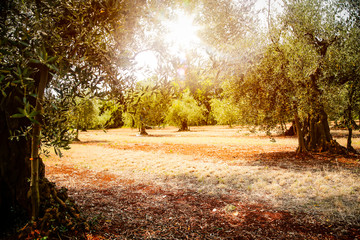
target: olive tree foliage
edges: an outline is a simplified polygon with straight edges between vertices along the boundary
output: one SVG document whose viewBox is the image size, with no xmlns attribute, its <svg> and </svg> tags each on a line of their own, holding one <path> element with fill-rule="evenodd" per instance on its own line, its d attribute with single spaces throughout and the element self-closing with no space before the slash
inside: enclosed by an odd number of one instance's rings
<svg viewBox="0 0 360 240">
<path fill-rule="evenodd" d="M 205 1 L 199 4 L 199 9 L 207 13 L 199 16 L 197 20 L 203 26 L 199 31 L 199 35 L 206 47 L 207 58 L 207 63 L 201 66 L 206 66 L 201 73 L 202 77 L 200 77 L 201 91 L 192 91 L 196 100 L 201 100 L 206 109 L 207 119 L 211 116 L 219 123 L 227 124 L 236 122 L 240 123 L 244 123 L 245 119 L 241 117 L 239 105 L 233 95 L 236 94 L 233 87 L 229 88 L 224 86 L 232 81 L 236 81 L 239 77 L 244 75 L 260 48 L 265 43 L 262 39 L 257 37 L 257 28 L 258 24 L 257 13 L 254 9 L 254 5 L 255 1 L 227 1 Z M 225 109 L 221 109 L 220 104 L 224 104 L 224 106 L 233 106 L 236 111 L 231 113 Z M 225 111 L 230 114 L 228 121 L 225 119 Z M 240 114 L 237 120 L 234 119 L 236 114 Z M 223 99 L 221 100 L 210 100 L 212 99 Z"/>
<path fill-rule="evenodd" d="M 182 92 L 188 90 L 190 94 L 197 102 L 197 103 L 205 108 L 204 117 L 200 124 L 208 125 L 215 123 L 213 115 L 211 113 L 211 99 L 215 98 L 220 96 L 221 91 L 220 82 L 216 80 L 216 71 L 213 71 L 207 60 L 198 56 L 197 55 L 196 51 L 189 51 L 186 56 L 186 60 L 181 62 L 175 62 L 174 67 L 176 69 L 180 69 L 173 79 L 171 82 L 174 89 L 174 93 L 180 97 Z"/>
<path fill-rule="evenodd" d="M 350 43 L 353 47 L 357 47 L 355 43 L 351 41 L 353 28 L 349 26 L 344 11 L 348 11 L 338 1 L 285 1 L 285 14 L 281 20 L 289 34 L 288 41 L 294 47 L 289 56 L 289 64 L 292 70 L 289 76 L 292 81 L 300 84 L 301 90 L 296 98 L 299 107 L 299 111 L 302 115 L 302 128 L 297 131 L 303 131 L 305 139 L 305 146 L 307 150 L 344 152 L 343 148 L 333 140 L 330 132 L 326 110 L 327 108 L 326 94 L 325 90 L 327 85 L 336 84 L 343 88 L 342 83 L 349 82 L 342 80 L 335 63 L 334 52 L 344 56 L 349 56 L 348 51 L 349 47 L 340 47 Z M 348 65 L 344 69 L 354 68 L 352 61 L 345 61 L 343 63 Z"/>
<path fill-rule="evenodd" d="M 204 120 L 204 113 L 206 110 L 204 106 L 199 105 L 197 101 L 193 97 L 188 89 L 184 90 L 179 97 L 175 99 L 173 99 L 166 115 L 166 122 L 171 125 L 179 127 L 179 131 L 188 131 L 190 130 L 189 126 L 197 125 Z"/>
<path fill-rule="evenodd" d="M 117 110 L 118 107 L 115 102 L 110 100 L 104 100 L 97 97 L 91 97 L 88 95 L 83 96 L 75 98 L 75 102 L 70 109 L 66 115 L 68 116 L 68 124 L 70 124 L 70 129 L 74 131 L 75 135 L 74 140 L 80 141 L 79 136 L 79 131 L 86 131 L 89 129 L 104 129 L 108 127 L 108 125 L 112 124 L 111 119 L 113 112 Z M 113 105 L 108 107 L 108 101 Z"/>
<path fill-rule="evenodd" d="M 40 198 L 38 189 L 40 160 L 39 155 L 39 148 L 44 141 L 59 147 L 64 147 L 69 139 L 67 131 L 63 128 L 66 117 L 61 116 L 56 121 L 55 116 L 45 115 L 52 113 L 62 113 L 64 109 L 42 112 L 47 102 L 46 109 L 63 107 L 67 110 L 73 100 L 68 96 L 74 96 L 82 89 L 90 88 L 94 93 L 101 82 L 109 82 L 117 80 L 119 64 L 127 64 L 123 52 L 127 41 L 131 35 L 131 31 L 135 26 L 135 17 L 138 13 L 137 1 L 55 1 L 16 1 L 3 1 L 1 5 L 1 50 L 0 88 L 1 96 L 1 109 L 7 129 L 11 138 L 26 142 L 25 146 L 29 146 L 18 159 L 23 158 L 25 166 L 31 159 L 31 172 L 32 214 L 33 218 L 37 218 L 39 214 L 39 206 Z M 45 124 L 55 124 L 58 120 L 60 128 L 45 127 Z M 26 172 L 21 178 L 27 179 Z M 54 89 L 46 94 L 46 89 Z M 16 151 L 16 147 L 12 147 L 10 151 Z M 17 169 L 11 169 L 10 174 Z M 3 135 L 6 139 L 8 133 Z M 10 142 L 6 144 L 17 145 Z"/>
<path fill-rule="evenodd" d="M 284 45 L 279 53 L 279 46 L 268 45 L 262 56 L 256 62 L 244 75 L 236 76 L 230 81 L 224 92 L 233 97 L 233 101 L 241 111 L 241 123 L 254 126 L 261 126 L 265 131 L 269 132 L 279 124 L 288 122 L 292 117 L 292 103 L 295 90 L 295 84 L 287 77 L 288 69 L 285 53 L 288 49 Z"/>
<path fill-rule="evenodd" d="M 159 126 L 163 125 L 168 108 L 171 101 L 172 93 L 170 88 L 166 85 L 158 85 L 150 79 L 146 81 L 138 82 L 135 89 L 128 92 L 127 100 L 126 105 L 126 110 L 123 115 L 123 120 L 126 126 L 133 127 L 138 127 L 140 135 L 147 135 L 146 127 L 151 126 Z"/>
<path fill-rule="evenodd" d="M 220 99 L 213 98 L 211 101 L 211 106 L 212 114 L 216 120 L 217 124 L 222 124 L 229 125 L 230 129 L 234 124 L 238 124 L 240 119 L 240 111 L 237 105 L 233 103 L 234 102 L 226 98 Z"/>
<path fill-rule="evenodd" d="M 340 5 L 333 1 L 290 1 L 284 1 L 284 10 L 278 22 L 272 25 L 268 35 L 268 43 L 262 52 L 254 60 L 252 65 L 245 74 L 235 78 L 232 87 L 235 98 L 245 112 L 246 117 L 255 124 L 265 125 L 269 128 L 291 119 L 295 120 L 299 144 L 298 152 L 303 152 L 308 150 L 315 151 L 333 150 L 339 152 L 344 152 L 343 148 L 333 140 L 330 131 L 327 112 L 328 106 L 326 87 L 330 84 L 336 84 L 339 77 L 330 65 L 334 64 L 331 55 L 335 48 L 343 54 L 346 53 L 337 46 L 345 43 L 348 35 L 343 34 L 346 26 L 345 20 L 339 13 Z"/>
<path fill-rule="evenodd" d="M 258 53 L 259 49 L 264 45 L 264 41 L 258 37 L 259 22 L 257 16 L 257 12 L 254 7 L 255 1 L 251 0 L 243 1 L 229 1 L 225 0 L 219 1 L 212 0 L 210 1 L 205 1 L 200 5 L 200 9 L 207 14 L 203 14 L 198 18 L 198 22 L 203 26 L 199 31 L 199 35 L 206 47 L 206 51 L 208 55 L 210 64 L 208 71 L 213 73 L 215 85 L 219 85 L 236 75 L 244 74 L 252 60 L 254 55 Z"/>
<path fill-rule="evenodd" d="M 326 73 L 329 77 L 328 88 L 338 90 L 334 101 L 329 100 L 329 102 L 335 102 L 335 104 L 341 105 L 336 113 L 333 120 L 339 120 L 342 127 L 347 128 L 349 133 L 348 136 L 347 147 L 348 151 L 355 152 L 351 144 L 352 133 L 353 129 L 358 129 L 359 127 L 354 120 L 356 117 L 360 118 L 360 53 L 359 55 L 360 44 L 358 40 L 360 36 L 360 5 L 355 1 L 350 0 L 340 1 L 340 8 L 346 15 L 345 19 L 346 23 L 339 37 L 342 41 L 337 41 L 333 47 L 329 49 L 329 53 L 326 64 L 328 69 Z"/>
</svg>

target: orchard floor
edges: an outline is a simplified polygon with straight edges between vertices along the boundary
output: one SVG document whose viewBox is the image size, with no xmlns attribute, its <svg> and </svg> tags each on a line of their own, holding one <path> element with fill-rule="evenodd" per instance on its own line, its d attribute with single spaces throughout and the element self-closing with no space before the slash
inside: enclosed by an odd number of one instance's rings
<svg viewBox="0 0 360 240">
<path fill-rule="evenodd" d="M 69 194 L 77 203 L 95 228 L 87 234 L 87 239 L 360 239 L 360 157 L 352 155 L 346 157 L 326 154 L 295 155 L 297 142 L 295 137 L 270 137 L 260 133 L 250 133 L 247 129 L 233 128 L 222 126 L 193 127 L 190 132 L 179 132 L 174 128 L 156 129 L 148 130 L 149 136 L 139 138 L 135 129 L 117 129 L 106 131 L 90 131 L 79 134 L 81 141 L 71 145 L 71 150 L 64 151 L 62 159 L 52 154 L 44 159 L 47 177 L 59 187 L 63 186 L 69 189 Z M 343 146 L 346 142 L 346 131 L 333 131 L 333 135 Z M 360 151 L 360 137 L 357 130 L 352 145 Z"/>
</svg>

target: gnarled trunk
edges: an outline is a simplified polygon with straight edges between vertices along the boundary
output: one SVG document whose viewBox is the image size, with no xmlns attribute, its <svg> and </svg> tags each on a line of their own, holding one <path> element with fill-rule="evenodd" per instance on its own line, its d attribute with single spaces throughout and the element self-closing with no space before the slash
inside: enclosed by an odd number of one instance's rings
<svg viewBox="0 0 360 240">
<path fill-rule="evenodd" d="M 31 204 L 27 197 L 27 193 L 29 189 L 29 184 L 27 180 L 30 178 L 30 162 L 28 160 L 30 156 L 30 142 L 24 138 L 20 138 L 18 141 L 9 139 L 10 135 L 9 130 L 16 130 L 19 121 L 17 120 L 10 122 L 9 113 L 1 109 L 0 114 L 0 233 L 2 228 L 8 226 L 15 217 L 11 211 L 11 209 L 21 209 L 29 212 L 31 208 Z"/>
<path fill-rule="evenodd" d="M 185 120 L 181 122 L 181 125 L 179 131 L 189 131 L 189 129 L 188 124 L 186 120 Z"/>
<path fill-rule="evenodd" d="M 21 213 L 26 216 L 29 216 L 31 211 L 31 202 L 27 195 L 30 188 L 28 180 L 31 176 L 30 158 L 31 150 L 31 141 L 30 137 L 22 137 L 11 139 L 11 132 L 16 135 L 18 129 L 25 129 L 31 124 L 26 118 L 9 118 L 14 114 L 18 112 L 17 108 L 22 106 L 18 101 L 16 101 L 15 96 L 22 98 L 18 92 L 15 90 L 8 93 L 6 98 L 2 95 L 0 95 L 0 102 L 4 103 L 0 109 L 0 232 L 3 232 L 1 228 L 6 230 L 9 225 L 13 224 L 12 220 L 18 217 L 17 215 Z M 40 178 L 44 177 L 44 166 L 41 160 L 39 160 L 39 167 Z"/>
<path fill-rule="evenodd" d="M 295 124 L 295 130 L 297 135 L 298 141 L 298 147 L 296 151 L 298 153 L 302 153 L 307 152 L 307 150 L 304 139 L 302 129 L 300 123 L 299 117 L 298 116 L 297 109 L 296 109 L 294 114 Z"/>
<path fill-rule="evenodd" d="M 352 86 L 349 91 L 349 95 L 348 96 L 349 100 L 345 113 L 345 124 L 348 130 L 347 145 L 347 147 L 346 147 L 349 152 L 357 153 L 357 152 L 352 146 L 352 134 L 353 128 L 356 129 L 357 127 L 356 123 L 353 118 L 353 113 L 352 115 L 353 110 L 354 100 L 355 90 Z"/>
<path fill-rule="evenodd" d="M 328 144 L 332 139 L 330 132 L 330 129 L 328 123 L 327 116 L 326 112 L 322 110 L 315 115 L 311 115 L 309 118 L 309 124 L 308 128 L 309 128 L 306 144 L 308 148 L 309 149 L 315 151 L 325 151 L 329 150 L 328 148 Z"/>
<path fill-rule="evenodd" d="M 328 151 L 341 154 L 347 154 L 347 150 L 331 138 L 330 129 L 328 122 L 328 117 L 324 109 L 324 105 L 320 101 L 322 93 L 318 85 L 319 80 L 322 75 L 322 64 L 319 64 L 318 68 L 311 74 L 309 80 L 308 85 L 309 89 L 309 102 L 311 109 L 308 118 L 304 123 L 303 129 L 305 140 L 305 144 L 308 151 L 312 151 L 321 152 Z M 328 42 L 323 42 L 320 54 L 324 57 L 328 48 L 329 44 Z"/>
<path fill-rule="evenodd" d="M 144 136 L 145 136 L 149 134 L 146 132 L 145 124 L 143 123 L 141 123 L 139 129 L 139 135 Z"/>
<path fill-rule="evenodd" d="M 330 128 L 328 123 L 328 119 L 327 115 L 323 109 L 320 109 L 317 113 L 309 116 L 307 122 L 306 120 L 304 126 L 305 138 L 305 142 L 306 148 L 310 151 L 319 152 L 323 152 L 328 151 L 333 153 L 342 154 L 347 154 L 346 148 L 343 147 L 333 139 L 330 133 Z"/>
</svg>

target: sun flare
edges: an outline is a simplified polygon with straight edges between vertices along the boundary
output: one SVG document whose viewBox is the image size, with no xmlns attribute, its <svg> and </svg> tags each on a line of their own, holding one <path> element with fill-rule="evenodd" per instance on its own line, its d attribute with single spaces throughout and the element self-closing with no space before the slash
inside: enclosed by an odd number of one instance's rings
<svg viewBox="0 0 360 240">
<path fill-rule="evenodd" d="M 193 47 L 200 42 L 199 38 L 197 34 L 199 27 L 194 24 L 194 16 L 188 15 L 179 11 L 176 19 L 164 23 L 169 32 L 166 37 L 166 41 L 167 41 L 175 45 L 174 47 L 182 48 L 187 49 Z"/>
<path fill-rule="evenodd" d="M 180 61 L 185 61 L 186 57 L 186 52 L 190 51 L 197 48 L 201 43 L 200 39 L 197 34 L 200 28 L 197 24 L 196 26 L 195 16 L 188 14 L 181 10 L 176 10 L 172 18 L 161 18 L 161 24 L 164 32 L 158 36 L 159 40 L 164 44 L 162 50 L 167 53 L 180 59 Z M 135 59 L 137 68 L 137 78 L 142 79 L 147 78 L 149 74 L 153 73 L 159 64 L 157 50 L 153 50 L 149 49 L 137 55 Z M 180 69 L 177 73 L 181 76 L 185 75 L 184 69 Z"/>
</svg>

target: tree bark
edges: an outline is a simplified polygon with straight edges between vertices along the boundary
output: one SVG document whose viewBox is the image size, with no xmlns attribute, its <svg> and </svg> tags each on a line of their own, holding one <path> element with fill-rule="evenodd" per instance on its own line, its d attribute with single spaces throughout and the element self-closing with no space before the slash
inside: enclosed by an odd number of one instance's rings
<svg viewBox="0 0 360 240">
<path fill-rule="evenodd" d="M 29 159 L 30 155 L 30 142 L 27 138 L 22 137 L 17 140 L 10 140 L 10 131 L 14 131 L 24 124 L 23 119 L 10 119 L 10 116 L 16 112 L 12 113 L 4 109 L 1 109 L 0 114 L 0 232 L 7 230 L 6 228 L 11 226 L 13 218 L 15 220 L 14 212 L 11 212 L 11 209 L 18 209 L 18 212 L 25 212 L 25 216 L 30 213 L 31 205 L 27 197 L 27 193 L 29 189 L 29 185 L 27 181 L 30 177 L 30 163 L 25 159 Z"/>
<path fill-rule="evenodd" d="M 329 150 L 327 144 L 328 143 L 332 140 L 330 133 L 330 129 L 327 120 L 327 116 L 325 112 L 321 111 L 315 115 L 311 116 L 310 115 L 309 124 L 308 128 L 309 126 L 308 136 L 306 144 L 309 150 L 314 151 L 325 151 Z"/>
<path fill-rule="evenodd" d="M 181 125 L 179 131 L 189 131 L 189 129 L 188 124 L 186 120 L 185 120 L 181 122 Z"/>
<path fill-rule="evenodd" d="M 350 126 L 348 129 L 347 147 L 348 150 L 352 150 L 353 149 L 352 144 L 352 129 Z"/>
<path fill-rule="evenodd" d="M 356 151 L 352 146 L 352 134 L 353 128 L 357 128 L 355 121 L 354 121 L 352 113 L 353 109 L 355 89 L 351 86 L 350 89 L 348 97 L 349 99 L 348 105 L 345 113 L 345 123 L 348 130 L 347 147 L 347 149 L 348 151 L 356 153 Z"/>
<path fill-rule="evenodd" d="M 341 154 L 347 154 L 346 148 L 341 146 L 339 143 L 332 139 L 332 137 L 330 133 L 330 129 L 327 118 L 327 114 L 323 110 L 319 110 L 317 113 L 309 116 L 309 120 L 307 122 L 307 126 L 303 126 L 306 130 L 307 134 L 305 138 L 305 144 L 308 150 L 308 151 L 319 152 L 323 152 L 327 151 L 332 153 Z"/>
<path fill-rule="evenodd" d="M 286 128 L 286 124 L 284 124 L 285 127 L 281 127 L 285 130 L 283 130 L 285 136 L 295 136 L 297 134 L 297 130 L 295 121 L 296 120 L 292 121 L 292 124 L 289 129 L 286 129 Z M 283 123 L 281 124 L 283 125 Z"/>
<path fill-rule="evenodd" d="M 146 132 L 146 130 L 145 125 L 146 124 L 142 123 L 141 122 L 139 130 L 139 134 L 142 136 L 145 136 L 149 134 Z"/>
<path fill-rule="evenodd" d="M 4 232 L 14 224 L 14 220 L 21 216 L 26 218 L 31 215 L 31 203 L 27 195 L 30 188 L 28 180 L 31 176 L 31 165 L 29 160 L 31 156 L 31 140 L 29 136 L 20 136 L 17 138 L 10 138 L 13 136 L 20 133 L 16 131 L 27 129 L 31 124 L 29 120 L 25 118 L 12 118 L 10 117 L 18 112 L 17 108 L 23 108 L 22 103 L 21 103 L 15 99 L 18 98 L 22 99 L 24 97 L 18 89 L 14 88 L 6 92 L 6 98 L 4 95 L 0 94 L 0 174 L 0 232 Z M 40 178 L 44 177 L 45 169 L 44 165 L 39 158 L 39 170 Z"/>
<path fill-rule="evenodd" d="M 295 127 L 296 131 L 298 140 L 298 147 L 296 151 L 298 153 L 302 153 L 307 152 L 307 151 L 304 139 L 303 133 L 301 128 L 300 121 L 298 115 L 297 109 L 295 109 L 294 113 Z"/>
<path fill-rule="evenodd" d="M 41 131 L 42 111 L 42 106 L 46 84 L 47 84 L 49 71 L 48 66 L 43 65 L 39 68 L 40 72 L 40 76 L 39 83 L 37 90 L 37 94 L 35 110 L 39 113 L 35 117 L 35 122 L 33 123 L 33 127 L 31 153 L 31 178 L 30 187 L 31 191 L 32 211 L 32 219 L 34 220 L 38 218 L 39 214 L 40 204 L 39 181 L 39 152 L 41 136 L 40 137 Z"/>
<path fill-rule="evenodd" d="M 335 141 L 332 137 L 330 133 L 330 128 L 328 122 L 328 117 L 324 109 L 324 105 L 320 101 L 322 93 L 318 85 L 318 82 L 322 74 L 322 66 L 321 61 L 318 67 L 310 76 L 308 84 L 309 88 L 309 101 L 312 110 L 305 125 L 304 126 L 304 132 L 306 132 L 305 145 L 309 151 L 315 151 L 319 152 L 328 151 L 341 154 L 346 154 L 346 150 Z M 325 56 L 327 48 L 330 44 L 326 41 L 321 43 L 320 54 L 323 58 Z"/>
</svg>

